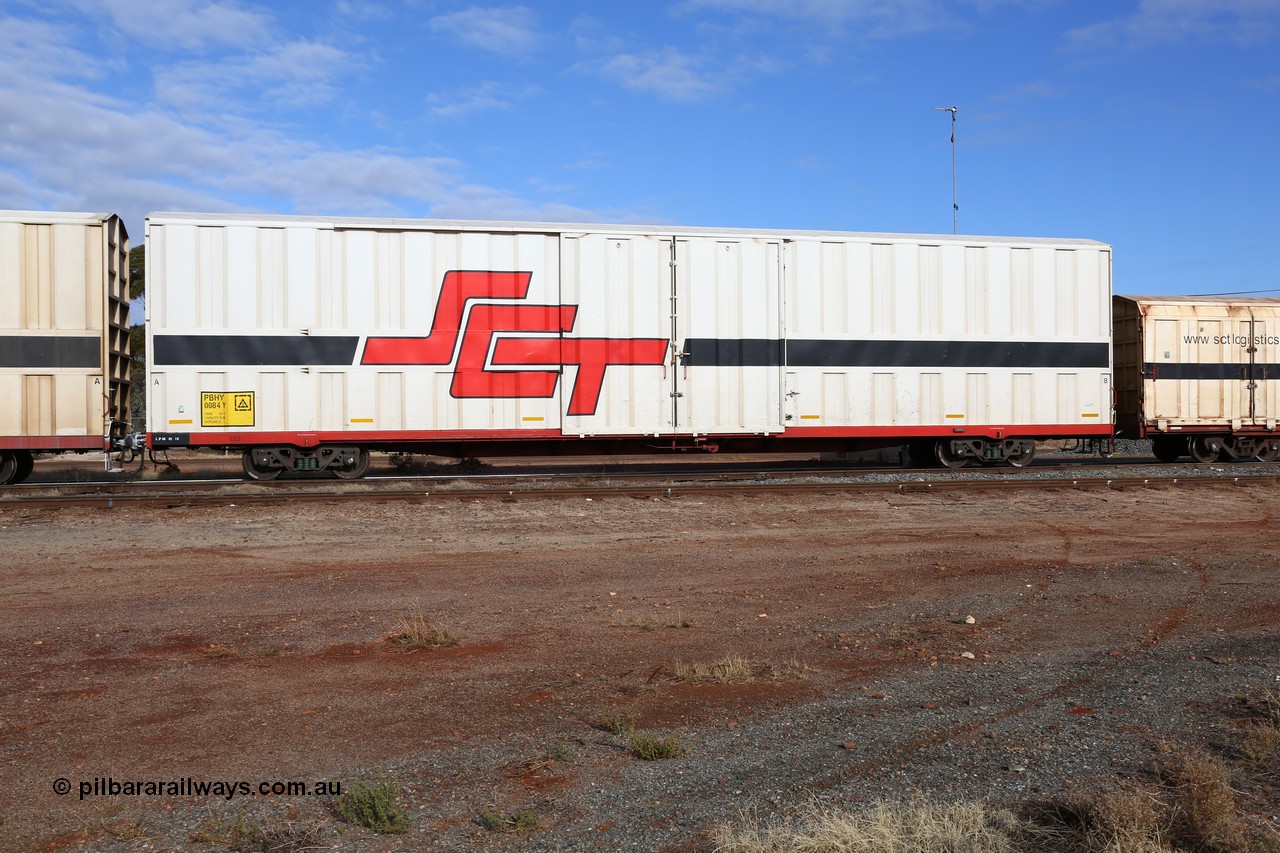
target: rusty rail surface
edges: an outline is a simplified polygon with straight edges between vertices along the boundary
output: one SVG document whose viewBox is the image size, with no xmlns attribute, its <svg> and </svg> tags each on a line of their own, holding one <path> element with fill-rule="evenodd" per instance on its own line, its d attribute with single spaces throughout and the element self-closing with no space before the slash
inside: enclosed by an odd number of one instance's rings
<svg viewBox="0 0 1280 853">
<path fill-rule="evenodd" d="M 896 469 L 894 480 L 864 480 L 870 472 L 809 472 L 780 474 L 742 472 L 731 477 L 722 472 L 693 475 L 644 475 L 644 482 L 606 482 L 620 475 L 572 476 L 577 482 L 548 483 L 546 474 L 501 477 L 487 481 L 485 487 L 475 488 L 473 478 L 448 476 L 423 489 L 412 478 L 350 482 L 323 480 L 272 481 L 268 483 L 233 481 L 149 481 L 118 484 L 66 495 L 67 486 L 31 486 L 19 493 L 6 492 L 0 499 L 0 510 L 19 507 L 94 506 L 109 508 L 137 505 L 203 505 L 368 500 L 388 500 L 497 499 L 506 501 L 562 498 L 649 497 L 664 498 L 716 494 L 872 493 L 924 494 L 947 491 L 1017 489 L 1093 489 L 1164 488 L 1213 484 L 1239 486 L 1280 484 L 1280 473 L 1171 474 L 1166 476 L 1075 476 L 1076 471 L 1017 471 L 966 479 L 961 471 L 952 477 L 939 477 L 937 472 Z"/>
</svg>

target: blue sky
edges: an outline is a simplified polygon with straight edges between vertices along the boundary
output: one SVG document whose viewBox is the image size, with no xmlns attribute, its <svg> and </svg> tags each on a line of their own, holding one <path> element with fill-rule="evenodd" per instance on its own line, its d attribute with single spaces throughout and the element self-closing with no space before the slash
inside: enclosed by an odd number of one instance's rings
<svg viewBox="0 0 1280 853">
<path fill-rule="evenodd" d="M 174 210 L 643 223 L 793 229 L 951 233 L 950 117 L 935 106 L 958 107 L 959 231 L 968 234 L 1094 238 L 1114 244 L 1114 286 L 1117 293 L 1200 293 L 1280 289 L 1280 0 L 653 0 L 649 2 L 543 2 L 151 0 L 0 0 L 0 208 L 119 211 L 137 243 L 147 211 Z"/>
</svg>

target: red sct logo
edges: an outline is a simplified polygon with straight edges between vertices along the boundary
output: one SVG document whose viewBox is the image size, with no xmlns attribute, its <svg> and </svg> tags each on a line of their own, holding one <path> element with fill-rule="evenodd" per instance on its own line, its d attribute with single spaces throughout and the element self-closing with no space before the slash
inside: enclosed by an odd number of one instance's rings
<svg viewBox="0 0 1280 853">
<path fill-rule="evenodd" d="M 526 298 L 532 278 L 531 272 L 451 271 L 445 274 L 430 332 L 426 337 L 368 337 L 360 363 L 368 365 L 455 365 L 450 391 L 455 398 L 550 398 L 554 395 L 561 366 L 578 367 L 566 414 L 571 416 L 595 414 L 607 366 L 616 365 L 663 365 L 669 341 L 662 338 L 564 338 L 573 329 L 578 306 L 511 303 Z M 525 365 L 525 369 L 495 369 Z M 510 333 L 540 333 L 525 336 Z"/>
</svg>

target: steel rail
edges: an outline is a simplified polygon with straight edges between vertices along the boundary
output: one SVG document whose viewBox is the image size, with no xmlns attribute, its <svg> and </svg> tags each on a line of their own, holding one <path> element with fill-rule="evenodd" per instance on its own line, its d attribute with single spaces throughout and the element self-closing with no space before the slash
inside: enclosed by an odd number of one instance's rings
<svg viewBox="0 0 1280 853">
<path fill-rule="evenodd" d="M 35 506 L 96 506 L 111 509 L 117 506 L 152 505 L 178 506 L 367 500 L 399 501 L 496 499 L 510 502 L 521 499 L 634 497 L 669 498 L 714 494 L 876 493 L 921 494 L 948 491 L 975 491 L 1009 489 L 1103 489 L 1154 488 L 1212 484 L 1238 486 L 1280 484 L 1280 473 L 1151 477 L 1104 477 L 1006 478 L 875 481 L 844 481 L 802 482 L 780 481 L 690 482 L 663 484 L 629 484 L 439 490 L 379 489 L 364 483 L 347 483 L 344 488 L 311 489 L 286 492 L 271 490 L 249 492 L 243 491 L 189 492 L 174 494 L 126 494 L 34 495 L 0 501 L 0 509 Z"/>
<path fill-rule="evenodd" d="M 1049 472 L 1087 472 L 1147 466 L 1158 467 L 1169 465 L 1149 458 L 1127 457 L 1100 462 L 1068 459 L 1050 459 L 1026 468 L 997 469 L 977 467 L 965 469 L 905 468 L 899 465 L 881 466 L 816 464 L 787 467 L 716 466 L 706 469 L 673 466 L 647 470 L 584 466 L 567 470 L 545 470 L 437 473 L 433 474 L 378 474 L 351 482 L 320 475 L 257 481 L 234 475 L 222 477 L 57 481 L 8 485 L 0 490 L 0 495 L 34 493 L 55 489 L 89 494 L 108 489 L 158 491 L 206 487 L 231 487 L 251 485 L 267 489 L 294 490 L 308 487 L 339 484 L 484 482 L 501 485 L 545 481 L 616 479 L 636 481 L 655 480 L 734 480 L 766 477 L 795 476 L 834 478 L 882 475 L 931 477 L 941 473 L 961 474 L 965 471 L 1003 471 L 1010 476 L 1035 476 Z M 1266 464 L 1241 462 L 1241 466 Z"/>
</svg>

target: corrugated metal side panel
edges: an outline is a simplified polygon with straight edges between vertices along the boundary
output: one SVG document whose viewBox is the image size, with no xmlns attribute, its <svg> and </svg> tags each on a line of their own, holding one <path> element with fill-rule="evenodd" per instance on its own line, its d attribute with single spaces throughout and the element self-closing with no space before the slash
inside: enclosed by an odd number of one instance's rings
<svg viewBox="0 0 1280 853">
<path fill-rule="evenodd" d="M 367 337 L 428 337 L 447 273 L 462 270 L 524 271 L 531 274 L 529 291 L 519 305 L 560 305 L 559 239 L 543 234 L 434 233 L 338 229 L 280 221 L 279 226 L 160 221 L 149 224 L 148 341 L 154 355 L 156 336 L 244 336 L 284 343 L 358 338 L 353 361 L 358 361 Z M 433 430 L 558 429 L 562 388 L 549 398 L 484 398 L 455 396 L 454 366 L 468 314 L 441 332 L 457 338 L 449 363 L 436 365 L 266 364 L 228 369 L 228 365 L 162 364 L 153 356 L 150 373 L 154 394 L 149 396 L 149 422 L 153 430 L 224 432 L 347 430 Z M 253 427 L 209 427 L 199 421 L 201 391 L 255 392 L 255 422 Z"/>
<path fill-rule="evenodd" d="M 988 424 L 1067 425 L 1099 426 L 1111 415 L 1110 366 L 1080 368 L 1065 385 L 1052 367 L 994 364 L 985 369 L 922 365 L 895 368 L 894 405 L 857 402 L 880 400 L 885 392 L 885 370 L 871 365 L 848 366 L 839 371 L 846 385 L 842 395 L 832 394 L 832 364 L 819 368 L 796 363 L 799 340 L 814 347 L 901 341 L 907 349 L 931 342 L 1018 342 L 1107 345 L 1110 338 L 1110 251 L 1098 246 L 1059 247 L 941 243 L 916 245 L 800 240 L 786 244 L 787 392 L 795 395 L 787 406 L 799 426 L 913 426 L 958 427 Z M 852 401 L 848 407 L 828 408 L 823 401 L 840 398 Z"/>
<path fill-rule="evenodd" d="M 762 240 L 677 240 L 677 340 L 708 339 L 719 341 L 778 341 L 780 337 L 780 245 Z M 735 363 L 727 355 L 713 364 L 679 365 L 676 431 L 700 433 L 766 433 L 780 431 L 780 364 Z"/>
<path fill-rule="evenodd" d="M 1268 366 L 1257 381 L 1255 424 L 1270 428 L 1275 427 L 1280 420 L 1280 304 L 1264 306 L 1254 306 L 1251 310 L 1254 320 L 1254 331 L 1258 349 L 1256 361 Z"/>
<path fill-rule="evenodd" d="M 612 338 L 669 338 L 671 333 L 672 287 L 672 238 L 659 235 L 567 235 L 562 241 L 561 302 L 576 306 L 575 334 Z M 598 404 L 594 415 L 565 417 L 563 428 L 566 435 L 661 434 L 673 431 L 673 378 L 668 367 L 647 367 L 630 369 L 611 367 L 605 373 Z"/>
<path fill-rule="evenodd" d="M 128 365 L 127 288 L 127 236 L 118 217 L 108 215 L 17 213 L 0 216 L 0 348 L 6 353 L 0 361 L 0 393 L 9 403 L 0 414 L 0 436 L 27 438 L 103 435 L 106 428 L 105 415 L 123 414 L 127 409 Z"/>
</svg>

